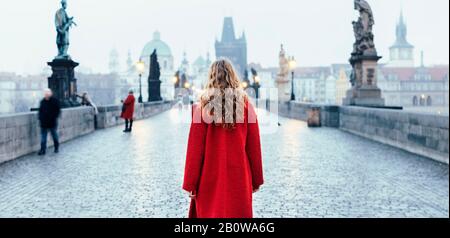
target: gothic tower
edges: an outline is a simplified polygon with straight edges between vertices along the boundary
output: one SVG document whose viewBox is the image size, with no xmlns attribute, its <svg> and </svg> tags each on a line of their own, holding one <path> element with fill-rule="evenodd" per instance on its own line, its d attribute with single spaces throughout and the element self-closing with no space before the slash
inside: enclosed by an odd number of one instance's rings
<svg viewBox="0 0 450 238">
<path fill-rule="evenodd" d="M 225 17 L 224 22 L 221 41 L 216 40 L 215 46 L 217 58 L 225 58 L 231 61 L 238 72 L 242 77 L 247 67 L 247 45 L 245 31 L 240 38 L 236 38 L 234 25 L 232 17 Z"/>
</svg>

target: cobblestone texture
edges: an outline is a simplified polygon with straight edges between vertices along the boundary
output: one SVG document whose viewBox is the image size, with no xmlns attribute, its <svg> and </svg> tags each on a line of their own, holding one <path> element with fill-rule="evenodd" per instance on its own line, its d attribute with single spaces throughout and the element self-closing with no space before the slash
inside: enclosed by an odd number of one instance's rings
<svg viewBox="0 0 450 238">
<path fill-rule="evenodd" d="M 181 190 L 188 125 L 172 123 L 169 118 L 176 111 L 170 111 L 144 121 L 136 122 L 134 134 L 123 134 L 121 126 L 97 132 L 64 144 L 59 155 L 50 154 L 45 157 L 28 156 L 0 165 L 0 217 L 186 217 L 189 197 Z M 335 129 L 325 128 L 309 129 L 304 122 L 281 118 L 282 126 L 276 134 L 262 136 L 266 184 L 254 199 L 255 217 L 449 217 L 449 179 L 448 166 L 387 146 L 370 141 Z"/>
</svg>

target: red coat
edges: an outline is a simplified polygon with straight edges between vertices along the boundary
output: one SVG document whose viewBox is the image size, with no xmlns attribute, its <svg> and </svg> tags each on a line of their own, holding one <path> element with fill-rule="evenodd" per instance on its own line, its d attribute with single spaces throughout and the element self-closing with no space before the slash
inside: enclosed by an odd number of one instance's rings
<svg viewBox="0 0 450 238">
<path fill-rule="evenodd" d="M 189 138 L 183 190 L 194 191 L 197 197 L 191 201 L 190 218 L 253 218 L 252 197 L 253 189 L 259 188 L 263 183 L 263 176 L 261 148 L 258 122 L 248 123 L 249 114 L 256 118 L 254 108 L 249 104 L 245 111 L 245 123 L 237 124 L 235 129 L 231 130 L 212 124 L 206 124 L 202 119 L 200 123 L 192 123 Z M 194 113 L 199 113 L 200 107 L 194 107 Z"/>
<path fill-rule="evenodd" d="M 130 93 L 125 101 L 124 101 L 123 105 L 123 109 L 121 114 L 121 118 L 130 120 L 133 119 L 134 112 L 135 106 L 135 97 L 131 94 Z"/>
</svg>

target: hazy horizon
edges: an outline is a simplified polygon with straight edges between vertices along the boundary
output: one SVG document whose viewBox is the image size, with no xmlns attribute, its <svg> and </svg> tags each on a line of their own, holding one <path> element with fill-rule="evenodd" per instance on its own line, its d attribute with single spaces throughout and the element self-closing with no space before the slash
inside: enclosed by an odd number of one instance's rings
<svg viewBox="0 0 450 238">
<path fill-rule="evenodd" d="M 357 13 L 353 8 L 353 0 L 323 1 L 291 0 L 226 0 L 130 0 L 126 1 L 86 0 L 68 0 L 68 14 L 74 17 L 79 26 L 71 30 L 71 45 L 69 51 L 73 59 L 96 72 L 103 73 L 108 72 L 109 53 L 114 47 L 119 53 L 121 66 L 125 65 L 128 49 L 132 53 L 133 60 L 137 60 L 145 44 L 151 40 L 154 31 L 160 31 L 162 40 L 170 45 L 177 67 L 185 50 L 191 63 L 200 55 L 204 55 L 208 52 L 215 57 L 214 41 L 221 36 L 223 20 L 225 16 L 233 16 L 237 35 L 245 30 L 248 43 L 248 62 L 260 63 L 265 67 L 278 66 L 278 55 L 280 44 L 284 44 L 288 54 L 296 57 L 299 66 L 325 66 L 334 63 L 347 63 L 354 39 L 351 22 L 356 19 Z M 54 20 L 55 11 L 60 7 L 60 0 L 30 0 L 14 1 L 0 0 L 0 72 L 15 72 L 21 74 L 33 74 L 41 72 L 56 54 Z M 449 64 L 449 0 L 399 0 L 381 1 L 369 0 L 374 12 L 376 24 L 374 28 L 375 42 L 380 55 L 384 57 L 381 63 L 385 63 L 389 59 L 388 48 L 395 40 L 395 28 L 402 8 L 408 28 L 408 41 L 416 47 L 415 56 L 417 65 L 420 61 L 420 51 L 425 51 L 425 61 L 426 65 Z"/>
</svg>

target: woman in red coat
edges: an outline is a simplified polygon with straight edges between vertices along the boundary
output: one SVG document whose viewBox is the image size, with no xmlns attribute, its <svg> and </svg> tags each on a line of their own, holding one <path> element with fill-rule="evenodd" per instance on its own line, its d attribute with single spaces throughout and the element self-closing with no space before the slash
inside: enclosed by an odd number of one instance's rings
<svg viewBox="0 0 450 238">
<path fill-rule="evenodd" d="M 133 120 L 135 104 L 135 99 L 133 90 L 130 90 L 129 93 L 128 97 L 126 99 L 123 103 L 122 109 L 121 118 L 125 119 L 125 128 L 124 132 L 127 133 L 131 132 L 132 130 Z"/>
<path fill-rule="evenodd" d="M 193 106 L 193 119 L 189 137 L 183 189 L 189 192 L 192 199 L 189 218 L 253 218 L 252 199 L 252 194 L 258 191 L 263 182 L 263 176 L 261 148 L 258 123 L 255 111 L 249 102 L 235 71 L 230 63 L 225 60 L 219 60 L 211 66 L 208 85 L 201 99 L 201 104 Z"/>
</svg>

